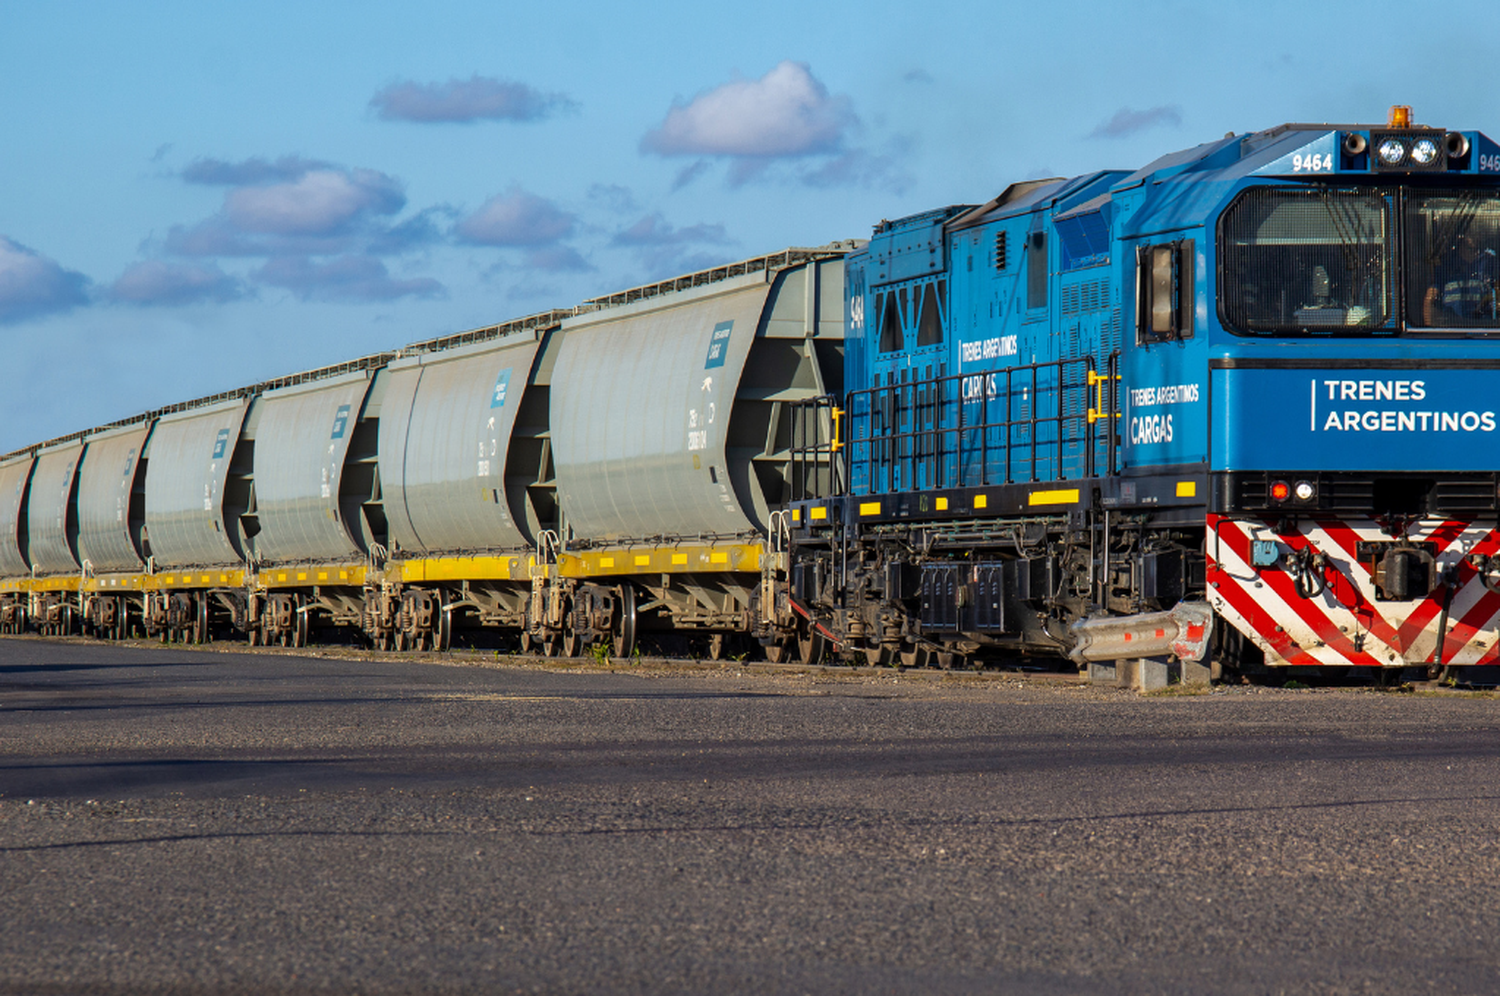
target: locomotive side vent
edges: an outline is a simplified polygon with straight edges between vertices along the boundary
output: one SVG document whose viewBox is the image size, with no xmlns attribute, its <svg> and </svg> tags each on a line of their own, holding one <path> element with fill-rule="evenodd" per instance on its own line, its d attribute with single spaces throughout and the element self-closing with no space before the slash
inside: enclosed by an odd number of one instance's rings
<svg viewBox="0 0 1500 996">
<path fill-rule="evenodd" d="M 994 255 L 996 272 L 1003 271 L 1007 265 L 1007 251 L 1006 232 L 1002 230 L 997 233 L 995 240 L 995 251 Z"/>
<path fill-rule="evenodd" d="M 1486 475 L 1485 479 L 1439 479 L 1429 497 L 1429 508 L 1434 513 L 1457 518 L 1471 515 L 1491 513 L 1496 507 L 1497 490 L 1494 475 Z"/>
</svg>

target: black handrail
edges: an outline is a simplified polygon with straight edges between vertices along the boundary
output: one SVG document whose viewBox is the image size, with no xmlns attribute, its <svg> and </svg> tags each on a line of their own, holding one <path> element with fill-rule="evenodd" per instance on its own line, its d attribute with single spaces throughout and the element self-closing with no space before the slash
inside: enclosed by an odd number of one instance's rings
<svg viewBox="0 0 1500 996">
<path fill-rule="evenodd" d="M 847 494 L 851 488 L 861 493 L 1061 480 L 1118 473 L 1119 351 L 1108 355 L 1101 373 L 1093 357 L 1036 363 L 889 385 L 850 392 L 841 411 L 829 395 L 791 405 L 792 497 L 797 500 Z"/>
</svg>

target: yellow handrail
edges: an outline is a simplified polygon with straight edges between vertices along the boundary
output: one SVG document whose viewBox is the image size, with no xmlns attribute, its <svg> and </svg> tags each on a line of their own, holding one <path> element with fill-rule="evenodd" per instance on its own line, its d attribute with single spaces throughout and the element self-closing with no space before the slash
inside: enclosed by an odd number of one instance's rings
<svg viewBox="0 0 1500 996">
<path fill-rule="evenodd" d="M 1121 379 L 1121 375 L 1100 374 L 1093 370 L 1088 370 L 1088 386 L 1096 388 L 1096 407 L 1088 409 L 1088 423 L 1092 424 L 1099 419 L 1109 417 L 1109 413 L 1103 412 L 1103 384 L 1108 381 L 1113 380 L 1117 381 Z M 1121 412 L 1114 412 L 1113 417 L 1117 418 L 1121 417 Z"/>
</svg>

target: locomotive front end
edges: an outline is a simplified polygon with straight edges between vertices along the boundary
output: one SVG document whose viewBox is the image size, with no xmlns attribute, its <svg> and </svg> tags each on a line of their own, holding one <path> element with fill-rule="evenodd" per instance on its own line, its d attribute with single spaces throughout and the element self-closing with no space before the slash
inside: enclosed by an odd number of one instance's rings
<svg viewBox="0 0 1500 996">
<path fill-rule="evenodd" d="M 1210 503 L 1206 537 L 1208 597 L 1216 612 L 1264 653 L 1267 664 L 1440 668 L 1500 662 L 1500 537 L 1496 520 L 1500 461 L 1500 406 L 1495 389 L 1500 351 L 1500 149 L 1484 135 L 1413 126 L 1398 114 L 1386 128 L 1307 129 L 1260 136 L 1262 158 L 1218 217 L 1214 275 L 1218 325 L 1208 361 L 1211 398 Z"/>
</svg>

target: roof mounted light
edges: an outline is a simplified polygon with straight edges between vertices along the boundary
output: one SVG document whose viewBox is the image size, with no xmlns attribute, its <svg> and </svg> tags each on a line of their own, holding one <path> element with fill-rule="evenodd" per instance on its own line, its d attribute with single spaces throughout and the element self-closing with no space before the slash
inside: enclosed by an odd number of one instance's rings
<svg viewBox="0 0 1500 996">
<path fill-rule="evenodd" d="M 1372 130 L 1369 142 L 1374 151 L 1372 165 L 1376 171 L 1411 171 L 1434 172 L 1446 169 L 1448 162 L 1446 151 L 1448 133 L 1437 129 L 1408 128 L 1395 131 Z"/>
<path fill-rule="evenodd" d="M 1421 138 L 1413 143 L 1410 153 L 1412 161 L 1416 164 L 1422 166 L 1430 165 L 1437 160 L 1439 153 L 1439 147 L 1433 139 L 1427 138 Z"/>
<path fill-rule="evenodd" d="M 1388 128 L 1412 128 L 1412 107 L 1408 105 L 1391 105 L 1388 117 Z"/>
</svg>

